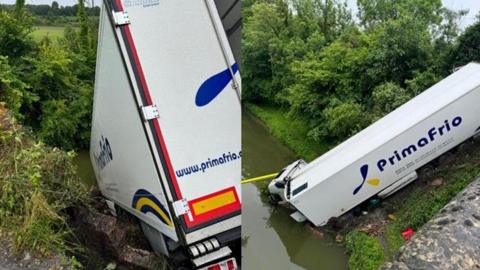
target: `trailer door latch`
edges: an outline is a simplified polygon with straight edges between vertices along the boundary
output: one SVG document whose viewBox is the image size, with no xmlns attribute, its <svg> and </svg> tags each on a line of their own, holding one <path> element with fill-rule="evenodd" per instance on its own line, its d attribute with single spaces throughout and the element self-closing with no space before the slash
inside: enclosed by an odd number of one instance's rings
<svg viewBox="0 0 480 270">
<path fill-rule="evenodd" d="M 116 26 L 127 25 L 125 24 L 130 24 L 130 19 L 128 13 L 125 11 L 120 11 L 116 12 L 113 12 L 113 18 Z"/>
<path fill-rule="evenodd" d="M 183 199 L 176 201 L 173 203 L 173 207 L 176 215 L 178 217 L 182 215 L 187 215 L 190 221 L 193 221 L 193 217 L 189 207 L 187 199 L 183 198 Z"/>
<path fill-rule="evenodd" d="M 161 117 L 160 116 L 158 109 L 156 105 L 149 105 L 151 106 L 147 106 L 141 107 L 142 114 L 144 121 L 148 121 L 157 118 Z"/>
</svg>

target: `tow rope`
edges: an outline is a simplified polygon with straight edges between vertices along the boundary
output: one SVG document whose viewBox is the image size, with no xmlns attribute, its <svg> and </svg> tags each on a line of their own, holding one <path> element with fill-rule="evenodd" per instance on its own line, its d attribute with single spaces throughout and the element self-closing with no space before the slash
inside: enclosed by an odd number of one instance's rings
<svg viewBox="0 0 480 270">
<path fill-rule="evenodd" d="M 241 184 L 245 184 L 249 183 L 262 181 L 270 179 L 275 177 L 279 173 L 273 173 L 271 174 L 270 174 L 262 176 L 246 179 L 242 180 L 241 183 Z"/>
</svg>

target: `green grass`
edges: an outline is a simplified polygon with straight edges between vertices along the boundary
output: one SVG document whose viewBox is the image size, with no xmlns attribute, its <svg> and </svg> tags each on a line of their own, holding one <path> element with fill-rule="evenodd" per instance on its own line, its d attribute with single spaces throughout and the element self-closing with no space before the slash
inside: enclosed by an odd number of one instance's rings
<svg viewBox="0 0 480 270">
<path fill-rule="evenodd" d="M 33 38 L 38 41 L 47 36 L 53 40 L 55 40 L 62 37 L 64 32 L 65 27 L 57 26 L 37 26 L 32 34 Z"/>
<path fill-rule="evenodd" d="M 246 109 L 249 111 L 263 122 L 264 122 L 271 134 L 280 140 L 288 147 L 295 152 L 298 156 L 303 158 L 307 161 L 311 161 L 320 155 L 324 153 L 330 148 L 330 144 L 322 142 L 317 142 L 309 139 L 307 135 L 309 130 L 307 122 L 305 120 L 298 118 L 292 119 L 288 114 L 287 110 L 278 107 L 270 106 L 260 106 L 252 104 L 245 104 Z"/>
<path fill-rule="evenodd" d="M 480 146 L 478 142 L 474 148 L 469 150 L 469 153 L 456 153 L 462 157 L 453 164 L 442 169 L 437 170 L 433 175 L 428 177 L 430 179 L 441 177 L 445 180 L 445 185 L 438 187 L 433 187 L 423 186 L 418 183 L 413 187 L 414 191 L 409 192 L 397 206 L 394 210 L 395 220 L 390 222 L 387 226 L 384 233 L 379 236 L 370 236 L 365 234 L 358 238 L 359 232 L 355 230 L 347 234 L 347 238 L 355 239 L 356 245 L 347 245 L 347 249 L 350 254 L 350 258 L 349 265 L 352 270 L 360 269 L 365 270 L 372 269 L 377 269 L 384 261 L 391 260 L 405 242 L 401 236 L 400 232 L 411 226 L 416 232 L 437 213 L 454 197 L 476 178 L 480 173 Z M 379 250 L 378 245 L 384 246 Z M 382 260 L 377 259 L 380 256 Z"/>
<path fill-rule="evenodd" d="M 350 251 L 351 255 L 349 258 L 349 268 L 353 270 L 356 269 L 363 270 L 374 269 L 378 269 L 382 265 L 384 261 L 384 257 L 382 247 L 380 243 L 375 239 L 362 232 L 354 231 L 347 235 L 346 240 L 346 248 Z"/>
</svg>

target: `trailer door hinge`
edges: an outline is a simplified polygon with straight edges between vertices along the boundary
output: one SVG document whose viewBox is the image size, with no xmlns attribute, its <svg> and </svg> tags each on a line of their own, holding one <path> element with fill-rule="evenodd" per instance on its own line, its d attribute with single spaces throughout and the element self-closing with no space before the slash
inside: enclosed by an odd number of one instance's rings
<svg viewBox="0 0 480 270">
<path fill-rule="evenodd" d="M 158 109 L 156 105 L 149 105 L 151 106 L 147 106 L 141 107 L 142 114 L 144 121 L 148 121 L 157 118 L 161 117 L 160 116 Z"/>
<path fill-rule="evenodd" d="M 173 205 L 174 210 L 177 217 L 184 215 L 187 215 L 190 221 L 193 221 L 193 217 L 189 207 L 187 199 L 184 198 L 180 200 L 174 202 Z"/>
<path fill-rule="evenodd" d="M 127 25 L 125 24 L 130 24 L 130 19 L 128 13 L 125 11 L 120 11 L 116 12 L 113 12 L 113 18 L 116 26 Z"/>
</svg>

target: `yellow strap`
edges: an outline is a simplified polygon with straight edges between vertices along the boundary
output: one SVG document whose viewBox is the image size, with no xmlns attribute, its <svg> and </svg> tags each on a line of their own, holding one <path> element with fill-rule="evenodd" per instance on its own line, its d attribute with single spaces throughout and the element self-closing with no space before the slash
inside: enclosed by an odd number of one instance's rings
<svg viewBox="0 0 480 270">
<path fill-rule="evenodd" d="M 275 177 L 279 173 L 271 173 L 273 174 L 263 175 L 265 176 L 256 177 L 248 179 L 245 179 L 241 181 L 241 184 L 245 184 L 248 183 L 261 181 L 270 179 Z"/>
</svg>

